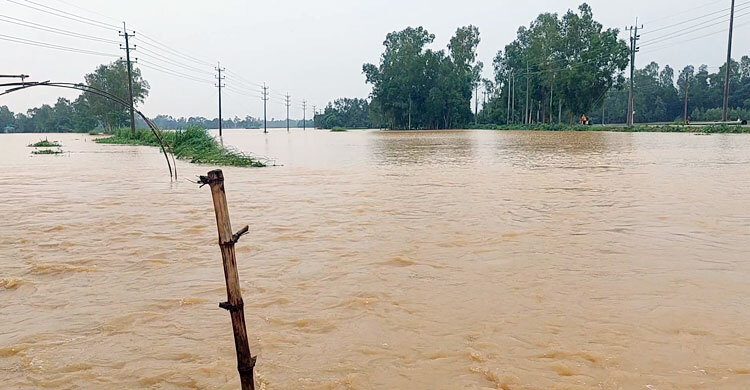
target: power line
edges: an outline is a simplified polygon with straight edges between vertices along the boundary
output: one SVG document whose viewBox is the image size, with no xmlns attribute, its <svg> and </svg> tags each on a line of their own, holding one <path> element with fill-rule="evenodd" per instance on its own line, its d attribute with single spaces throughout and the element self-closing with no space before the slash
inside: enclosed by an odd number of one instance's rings
<svg viewBox="0 0 750 390">
<path fill-rule="evenodd" d="M 679 30 L 673 32 L 656 38 L 651 39 L 642 45 L 644 47 L 676 38 L 709 28 L 715 26 L 724 24 L 726 22 L 724 14 L 719 18 L 715 18 L 696 25 Z M 747 12 L 736 16 L 735 18 L 739 18 L 745 16 L 750 15 L 750 12 Z M 750 6 L 741 9 L 740 11 L 750 9 Z M 711 23 L 712 24 L 704 25 L 707 23 Z M 715 21 L 720 20 L 717 22 Z"/>
<path fill-rule="evenodd" d="M 119 42 L 109 39 L 102 38 L 90 35 L 75 32 L 68 30 L 52 27 L 4 15 L 0 15 L 0 21 L 21 26 L 68 36 L 111 44 L 118 44 Z"/>
<path fill-rule="evenodd" d="M 185 79 L 204 83 L 213 84 L 213 82 L 183 73 L 162 66 L 151 62 L 140 59 L 139 65 L 144 66 L 153 70 L 155 70 L 175 76 L 180 77 Z"/>
<path fill-rule="evenodd" d="M 154 45 L 159 46 L 161 49 L 183 58 L 188 61 L 192 61 L 205 66 L 213 66 L 211 63 L 197 58 L 193 56 L 183 53 L 174 49 L 168 45 L 160 42 L 155 39 L 150 37 L 146 34 L 140 33 L 141 37 L 149 41 Z"/>
<path fill-rule="evenodd" d="M 66 13 L 62 14 L 28 5 L 14 0 L 6 0 L 12 3 L 34 10 L 52 15 L 70 20 L 96 27 L 109 30 L 118 31 L 118 27 L 114 27 L 110 25 L 105 24 L 85 18 L 81 17 L 71 17 L 64 14 L 73 15 Z"/>
<path fill-rule="evenodd" d="M 727 29 L 721 29 L 723 30 L 716 31 L 706 34 L 692 38 L 660 46 L 653 47 L 649 46 L 646 50 L 642 51 L 645 53 L 652 53 L 657 51 L 674 47 L 678 45 L 705 38 L 720 34 L 725 34 Z M 749 22 L 738 25 L 734 28 L 737 29 L 750 25 L 750 22 Z"/>
<path fill-rule="evenodd" d="M 246 79 L 240 75 L 230 69 L 228 69 L 227 72 L 228 73 L 231 75 L 233 75 L 242 81 L 243 81 L 251 85 L 263 88 L 263 85 Z"/>
<path fill-rule="evenodd" d="M 679 16 L 690 13 L 692 13 L 696 10 L 716 5 L 719 1 L 715 0 L 711 0 L 711 1 L 695 7 L 690 8 L 671 14 L 667 16 L 661 17 L 658 19 L 653 19 L 645 21 L 644 23 L 649 24 L 654 24 L 658 25 L 660 23 L 658 22 L 674 19 Z"/>
<path fill-rule="evenodd" d="M 153 59 L 167 63 L 171 65 L 177 66 L 182 68 L 185 70 L 203 74 L 207 75 L 211 75 L 213 74 L 209 71 L 188 65 L 172 60 L 166 58 L 157 52 L 144 47 L 142 46 L 138 46 L 139 51 L 145 52 L 151 55 L 147 54 L 147 57 L 151 57 Z"/>
<path fill-rule="evenodd" d="M 706 14 L 670 25 L 652 30 L 648 32 L 645 32 L 641 35 L 646 35 L 665 30 L 685 24 L 705 18 L 711 16 L 721 13 L 730 11 L 730 8 L 724 8 L 724 9 Z M 738 5 L 741 6 L 746 4 L 750 4 L 750 1 L 746 1 Z M 730 15 L 724 15 L 722 17 L 727 17 Z M 701 6 L 697 8 L 702 8 Z M 680 14 L 687 13 L 684 12 Z"/>
<path fill-rule="evenodd" d="M 100 24 L 107 27 L 112 28 L 119 28 L 119 25 L 110 25 L 97 20 L 85 17 L 72 13 L 68 12 L 52 7 L 30 0 L 25 0 L 26 2 L 54 11 L 76 18 L 82 19 L 90 22 Z"/>
<path fill-rule="evenodd" d="M 120 23 L 120 20 L 116 19 L 104 14 L 88 9 L 78 6 L 67 1 L 61 0 L 55 0 L 57 1 L 68 6 L 84 11 L 94 14 L 101 17 L 107 18 L 116 23 Z"/>
<path fill-rule="evenodd" d="M 73 53 L 96 55 L 119 58 L 119 55 L 115 55 L 108 53 L 75 48 L 71 47 L 58 45 L 16 37 L 0 34 L 0 39 L 7 41 L 28 45 L 41 47 L 64 51 L 75 52 Z"/>
</svg>

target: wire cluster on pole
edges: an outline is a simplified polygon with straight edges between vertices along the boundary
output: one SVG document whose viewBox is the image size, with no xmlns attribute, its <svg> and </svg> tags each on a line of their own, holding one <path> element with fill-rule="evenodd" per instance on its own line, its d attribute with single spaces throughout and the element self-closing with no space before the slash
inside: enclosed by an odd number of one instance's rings
<svg viewBox="0 0 750 390">
<path fill-rule="evenodd" d="M 638 24 L 638 20 L 636 17 L 636 24 L 625 29 L 630 32 L 630 58 L 630 87 L 628 103 L 627 124 L 629 126 L 633 126 L 634 122 L 635 107 L 634 106 L 634 82 L 635 64 L 636 54 L 639 50 L 638 43 L 641 37 L 638 33 L 639 29 L 643 29 L 643 25 L 639 26 Z"/>
<path fill-rule="evenodd" d="M 222 137 L 223 135 L 223 128 L 222 107 L 222 88 L 225 87 L 223 81 L 226 77 L 221 75 L 225 69 L 221 67 L 220 61 L 215 69 L 218 73 L 217 77 L 217 83 L 216 85 L 218 89 L 218 116 L 219 136 Z"/>
<path fill-rule="evenodd" d="M 129 107 L 131 135 L 135 137 L 136 130 L 134 106 L 133 88 L 132 65 L 130 54 L 132 51 L 136 50 L 136 44 L 131 48 L 128 40 L 135 35 L 135 31 L 132 34 L 128 33 L 125 22 L 123 22 L 123 29 L 120 33 L 120 37 L 124 37 L 125 42 L 125 46 L 120 45 L 121 49 L 125 50 L 126 54 L 126 62 L 128 78 Z"/>
</svg>

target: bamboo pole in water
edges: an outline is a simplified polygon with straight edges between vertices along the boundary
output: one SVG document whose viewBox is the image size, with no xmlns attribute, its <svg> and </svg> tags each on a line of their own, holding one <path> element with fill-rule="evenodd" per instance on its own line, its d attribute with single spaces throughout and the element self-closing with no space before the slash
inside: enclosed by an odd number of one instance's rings
<svg viewBox="0 0 750 390">
<path fill-rule="evenodd" d="M 253 371 L 256 359 L 251 355 L 247 335 L 244 311 L 244 304 L 242 299 L 235 254 L 235 245 L 241 236 L 248 232 L 249 226 L 232 235 L 231 226 L 225 192 L 223 172 L 219 170 L 210 171 L 207 176 L 200 176 L 201 185 L 209 185 L 211 189 L 217 224 L 219 240 L 223 261 L 223 265 L 226 282 L 228 302 L 219 303 L 220 307 L 229 311 L 231 316 L 238 364 L 238 370 L 240 375 L 242 390 L 255 390 Z"/>
</svg>

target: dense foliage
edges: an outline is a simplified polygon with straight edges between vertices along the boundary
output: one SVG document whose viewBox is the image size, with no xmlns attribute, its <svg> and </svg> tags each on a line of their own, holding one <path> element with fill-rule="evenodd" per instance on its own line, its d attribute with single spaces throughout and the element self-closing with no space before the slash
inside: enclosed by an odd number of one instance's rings
<svg viewBox="0 0 750 390">
<path fill-rule="evenodd" d="M 619 31 L 615 29 L 606 29 L 594 19 L 592 9 L 586 4 L 582 4 L 577 12 L 570 10 L 560 18 L 557 14 L 545 13 L 540 15 L 527 27 L 520 27 L 516 39 L 497 54 L 494 61 L 495 81 L 494 93 L 485 107 L 482 120 L 494 123 L 509 123 L 551 122 L 578 116 L 600 105 L 605 93 L 615 84 L 623 81 L 622 72 L 629 64 L 629 49 L 627 43 L 618 38 Z"/>
<path fill-rule="evenodd" d="M 373 86 L 371 94 L 371 111 L 377 120 L 391 128 L 449 128 L 466 126 L 472 118 L 470 103 L 473 89 L 479 81 L 479 76 L 482 65 L 476 61 L 476 50 L 480 41 L 478 29 L 472 25 L 458 29 L 448 46 L 448 52 L 425 49 L 436 38 L 422 27 L 410 28 L 388 34 L 384 43 L 385 50 L 378 65 L 364 64 L 363 69 L 367 82 Z"/>
<path fill-rule="evenodd" d="M 358 99 L 340 98 L 329 104 L 322 113 L 315 115 L 315 127 L 324 129 L 345 128 L 371 128 L 375 126 L 370 119 L 370 103 L 365 99 Z"/>
<path fill-rule="evenodd" d="M 722 66 L 713 74 L 706 65 L 699 67 L 697 73 L 692 65 L 684 68 L 675 79 L 675 71 L 669 65 L 660 70 L 658 63 L 653 62 L 642 69 L 636 71 L 634 77 L 635 91 L 635 121 L 641 123 L 682 121 L 684 116 L 686 91 L 687 89 L 688 116 L 694 121 L 720 121 L 722 116 L 723 95 L 726 66 Z M 750 57 L 744 55 L 740 62 L 732 61 L 730 95 L 729 93 L 730 120 L 750 119 Z M 625 121 L 629 90 L 625 88 L 617 88 L 608 92 L 605 102 L 604 115 L 605 123 L 620 123 Z M 601 117 L 600 113 L 596 117 L 598 123 Z"/>
<path fill-rule="evenodd" d="M 204 129 L 197 126 L 190 126 L 186 131 L 166 131 L 161 133 L 165 143 L 169 145 L 177 158 L 200 164 L 213 164 L 225 166 L 258 167 L 264 167 L 265 163 L 256 158 L 237 151 L 229 150 L 223 147 Z M 112 137 L 97 139 L 98 143 L 113 144 L 159 146 L 159 142 L 150 130 L 140 129 L 133 135 L 129 129 L 117 129 Z"/>
<path fill-rule="evenodd" d="M 126 102 L 129 101 L 127 65 L 122 61 L 117 61 L 109 64 L 101 65 L 92 73 L 88 74 L 84 77 L 86 85 L 106 92 Z M 108 132 L 115 126 L 129 125 L 130 119 L 128 108 L 108 98 L 86 91 L 82 96 L 90 111 L 91 116 L 97 119 Z M 148 95 L 150 86 L 142 77 L 140 69 L 132 68 L 132 84 L 134 105 L 137 106 L 142 103 Z"/>
<path fill-rule="evenodd" d="M 59 98 L 56 104 L 52 106 L 46 104 L 29 110 L 25 113 L 14 114 L 5 106 L 0 107 L 0 131 L 17 132 L 88 132 L 101 126 L 107 130 L 120 126 L 129 125 L 130 119 L 127 107 L 99 95 L 88 92 L 84 92 L 72 102 L 64 98 Z M 123 62 L 118 61 L 108 64 L 101 65 L 93 72 L 84 76 L 86 85 L 104 91 L 125 101 L 129 100 L 127 81 L 127 69 Z M 140 70 L 133 68 L 133 94 L 136 105 L 142 103 L 148 95 L 149 85 L 146 81 L 142 79 Z"/>
<path fill-rule="evenodd" d="M 89 107 L 84 98 L 80 97 L 73 102 L 64 98 L 58 98 L 57 103 L 52 106 L 46 104 L 39 107 L 28 110 L 26 114 L 15 114 L 5 106 L 0 106 L 0 131 L 36 133 L 47 132 L 87 132 L 97 127 L 98 122 L 92 115 Z"/>
</svg>

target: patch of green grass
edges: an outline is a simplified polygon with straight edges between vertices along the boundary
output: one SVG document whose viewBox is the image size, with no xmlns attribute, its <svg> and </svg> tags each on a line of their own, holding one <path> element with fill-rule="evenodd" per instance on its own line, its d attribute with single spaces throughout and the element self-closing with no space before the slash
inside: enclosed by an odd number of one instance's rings
<svg viewBox="0 0 750 390">
<path fill-rule="evenodd" d="M 61 149 L 43 149 L 39 150 L 35 150 L 31 152 L 32 154 L 37 155 L 56 155 L 64 153 Z"/>
<path fill-rule="evenodd" d="M 55 141 L 50 141 L 46 138 L 44 139 L 32 144 L 29 144 L 28 147 L 60 147 L 62 146 L 59 142 Z"/>
<path fill-rule="evenodd" d="M 238 151 L 229 149 L 222 146 L 203 128 L 192 126 L 182 132 L 169 131 L 161 132 L 162 137 L 167 145 L 170 145 L 175 157 L 198 164 L 213 164 L 223 166 L 254 167 L 266 167 L 265 163 L 253 157 Z M 95 141 L 103 144 L 161 146 L 151 130 L 140 129 L 133 135 L 130 129 L 119 129 L 110 137 L 99 139 Z"/>
</svg>

